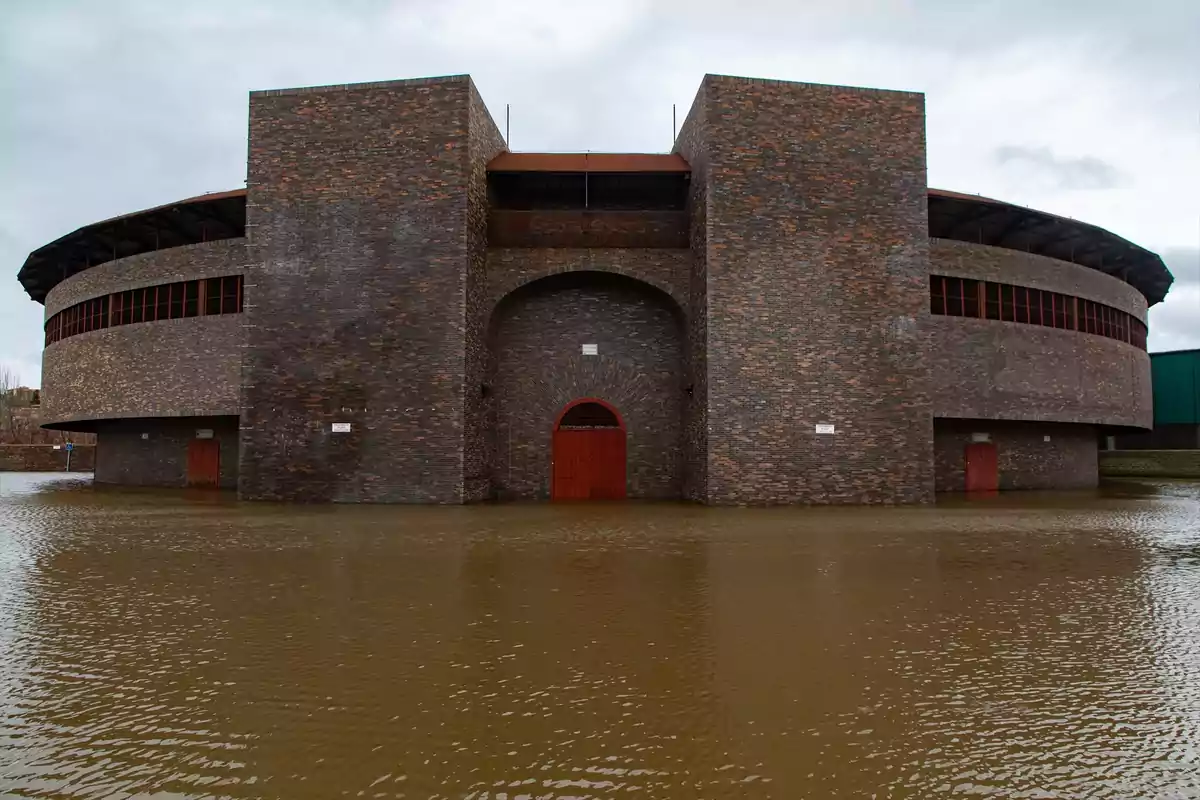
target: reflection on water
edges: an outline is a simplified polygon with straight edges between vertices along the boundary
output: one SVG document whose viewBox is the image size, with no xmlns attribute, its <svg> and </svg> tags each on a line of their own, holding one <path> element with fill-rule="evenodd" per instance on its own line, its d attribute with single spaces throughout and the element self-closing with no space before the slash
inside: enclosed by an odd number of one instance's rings
<svg viewBox="0 0 1200 800">
<path fill-rule="evenodd" d="M 0 795 L 19 797 L 379 797 L 564 798 L 886 797 L 1165 798 L 1200 796 L 1200 487 L 1194 484 L 1122 485 L 1100 493 L 1009 495 L 911 509 L 737 510 L 665 505 L 432 508 L 306 508 L 238 504 L 225 496 L 102 491 L 74 478 L 0 474 Z"/>
</svg>

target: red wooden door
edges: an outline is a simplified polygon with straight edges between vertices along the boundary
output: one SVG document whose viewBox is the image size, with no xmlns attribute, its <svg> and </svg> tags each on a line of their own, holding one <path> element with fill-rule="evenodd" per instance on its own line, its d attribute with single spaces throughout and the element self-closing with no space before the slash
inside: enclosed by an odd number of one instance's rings
<svg viewBox="0 0 1200 800">
<path fill-rule="evenodd" d="M 187 486 L 192 487 L 200 487 L 217 488 L 219 481 L 219 442 L 214 439 L 194 439 L 189 442 L 187 464 Z"/>
<path fill-rule="evenodd" d="M 580 429 L 559 429 L 553 433 L 552 500 L 606 500 L 623 499 L 626 495 L 626 445 L 625 432 L 622 428 L 605 427 Z"/>
<path fill-rule="evenodd" d="M 996 445 L 992 443 L 973 443 L 966 446 L 965 454 L 965 484 L 967 492 L 980 491 L 997 491 L 999 487 L 998 470 L 998 457 Z"/>
</svg>

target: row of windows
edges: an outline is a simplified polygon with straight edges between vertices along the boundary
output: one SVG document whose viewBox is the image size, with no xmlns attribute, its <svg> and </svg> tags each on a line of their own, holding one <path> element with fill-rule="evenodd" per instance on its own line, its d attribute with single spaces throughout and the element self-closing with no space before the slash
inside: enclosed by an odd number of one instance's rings
<svg viewBox="0 0 1200 800">
<path fill-rule="evenodd" d="M 45 328 L 45 341 L 47 345 L 65 338 L 90 331 L 121 325 L 198 316 L 238 313 L 243 309 L 243 276 L 237 275 L 187 281 L 123 291 L 80 303 L 59 312 L 48 321 Z"/>
<path fill-rule="evenodd" d="M 1016 322 L 1085 332 L 1123 341 L 1146 350 L 1147 327 L 1133 315 L 1093 301 L 1047 291 L 992 282 L 941 276 L 930 276 L 931 313 L 938 315 L 962 316 Z"/>
</svg>

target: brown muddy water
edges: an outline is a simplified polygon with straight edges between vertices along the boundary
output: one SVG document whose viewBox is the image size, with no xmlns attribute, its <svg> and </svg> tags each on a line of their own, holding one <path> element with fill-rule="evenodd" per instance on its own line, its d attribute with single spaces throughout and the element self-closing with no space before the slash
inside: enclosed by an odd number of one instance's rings
<svg viewBox="0 0 1200 800">
<path fill-rule="evenodd" d="M 307 508 L 238 504 L 227 497 L 95 489 L 77 478 L 0 474 L 0 796 L 51 798 L 717 798 L 1200 798 L 1200 484 L 1126 483 L 1095 493 L 1014 495 L 914 509 L 738 510 L 666 505 L 433 508 Z"/>
</svg>

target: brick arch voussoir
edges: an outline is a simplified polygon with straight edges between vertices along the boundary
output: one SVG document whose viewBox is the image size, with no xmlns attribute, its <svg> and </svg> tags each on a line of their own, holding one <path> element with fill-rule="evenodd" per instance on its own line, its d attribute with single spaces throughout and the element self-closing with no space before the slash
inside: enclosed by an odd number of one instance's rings
<svg viewBox="0 0 1200 800">
<path fill-rule="evenodd" d="M 488 304 L 486 320 L 490 324 L 493 320 L 496 311 L 504 301 L 512 295 L 541 280 L 565 274 L 595 272 L 621 276 L 645 285 L 650 288 L 657 290 L 671 299 L 681 317 L 686 321 L 689 315 L 689 311 L 681 289 L 632 270 L 622 269 L 618 267 L 589 265 L 584 267 L 552 268 L 522 275 L 518 278 L 507 281 L 492 291 Z"/>
</svg>

